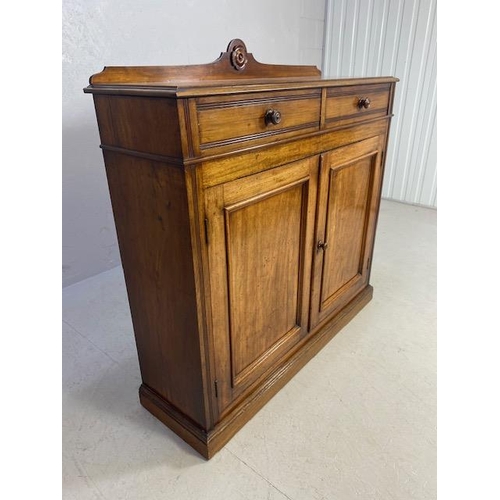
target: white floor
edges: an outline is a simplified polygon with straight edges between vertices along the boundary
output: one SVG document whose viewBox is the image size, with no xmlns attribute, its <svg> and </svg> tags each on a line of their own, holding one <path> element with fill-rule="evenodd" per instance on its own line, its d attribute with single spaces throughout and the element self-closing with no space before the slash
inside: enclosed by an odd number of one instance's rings
<svg viewBox="0 0 500 500">
<path fill-rule="evenodd" d="M 383 200 L 381 208 L 371 280 L 375 290 L 373 300 L 343 330 L 208 463 L 139 405 L 137 391 L 141 381 L 121 267 L 63 289 L 63 488 L 65 499 L 120 499 L 309 500 L 420 500 L 436 498 L 436 211 Z"/>
</svg>

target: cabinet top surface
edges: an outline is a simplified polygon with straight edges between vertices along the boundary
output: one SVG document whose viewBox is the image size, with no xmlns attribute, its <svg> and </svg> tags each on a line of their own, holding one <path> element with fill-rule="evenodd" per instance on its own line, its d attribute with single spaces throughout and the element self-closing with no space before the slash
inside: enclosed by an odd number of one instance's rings
<svg viewBox="0 0 500 500">
<path fill-rule="evenodd" d="M 181 66 L 146 66 L 132 67 L 112 66 L 106 67 L 100 72 L 90 77 L 90 85 L 83 90 L 87 93 L 164 95 L 166 96 L 181 97 L 273 90 L 327 87 L 373 83 L 386 83 L 397 82 L 398 78 L 390 77 L 327 79 L 322 78 L 320 70 L 314 66 L 272 65 L 259 63 L 246 49 L 244 42 L 234 38 L 216 61 L 208 64 Z"/>
</svg>

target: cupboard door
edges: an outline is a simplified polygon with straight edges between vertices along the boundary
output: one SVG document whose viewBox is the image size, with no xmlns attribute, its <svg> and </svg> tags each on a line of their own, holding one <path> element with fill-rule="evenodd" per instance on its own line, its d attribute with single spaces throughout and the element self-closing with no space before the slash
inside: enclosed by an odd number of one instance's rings
<svg viewBox="0 0 500 500">
<path fill-rule="evenodd" d="M 383 142 L 381 137 L 376 137 L 333 150 L 321 156 L 318 208 L 314 257 L 311 303 L 311 328 L 333 314 L 347 303 L 368 284 L 368 279 L 380 193 L 381 173 L 381 154 Z"/>
<path fill-rule="evenodd" d="M 215 359 L 217 406 L 221 412 L 307 333 L 310 289 L 312 249 L 314 245 L 314 220 L 316 204 L 318 157 L 313 157 L 207 189 L 205 193 L 210 276 L 211 328 Z"/>
</svg>

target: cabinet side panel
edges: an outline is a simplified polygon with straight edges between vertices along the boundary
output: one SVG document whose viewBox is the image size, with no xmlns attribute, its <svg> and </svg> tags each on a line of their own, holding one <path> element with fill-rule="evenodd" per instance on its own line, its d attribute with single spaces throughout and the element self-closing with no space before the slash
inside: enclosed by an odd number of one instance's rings
<svg viewBox="0 0 500 500">
<path fill-rule="evenodd" d="M 196 299 L 185 176 L 183 170 L 162 163 L 126 155 L 111 151 L 104 151 L 107 174 L 135 334 L 143 382 L 159 394 L 183 413 L 201 425 L 205 426 L 200 349 L 198 334 Z"/>
<path fill-rule="evenodd" d="M 128 96 L 95 95 L 94 100 L 101 138 L 103 146 L 112 146 L 135 151 L 161 155 L 174 158 L 182 157 L 182 150 L 177 107 L 177 101 L 169 98 Z"/>
</svg>

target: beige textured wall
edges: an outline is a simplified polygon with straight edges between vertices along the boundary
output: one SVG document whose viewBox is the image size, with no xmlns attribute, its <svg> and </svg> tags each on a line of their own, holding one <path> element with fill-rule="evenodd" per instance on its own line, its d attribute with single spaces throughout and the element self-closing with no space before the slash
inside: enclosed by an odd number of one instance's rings
<svg viewBox="0 0 500 500">
<path fill-rule="evenodd" d="M 162 65 L 206 63 L 216 59 L 232 38 L 242 38 L 258 61 L 269 63 L 321 65 L 325 0 L 255 0 L 251 2 L 240 0 L 173 0 L 169 1 L 151 0 L 64 0 L 63 5 L 63 285 L 68 285 L 119 265 L 120 261 L 114 225 L 106 182 L 92 98 L 82 92 L 90 75 L 99 71 L 106 65 Z"/>
</svg>

